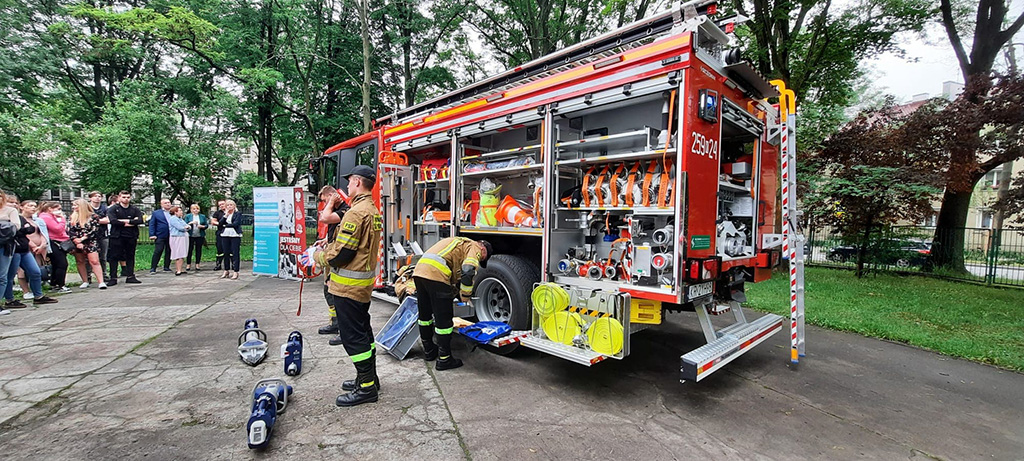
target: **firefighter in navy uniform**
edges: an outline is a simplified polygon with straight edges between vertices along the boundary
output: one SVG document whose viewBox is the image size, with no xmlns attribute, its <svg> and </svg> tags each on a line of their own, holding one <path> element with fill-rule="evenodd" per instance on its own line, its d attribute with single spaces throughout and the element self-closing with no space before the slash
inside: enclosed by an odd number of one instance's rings
<svg viewBox="0 0 1024 461">
<path fill-rule="evenodd" d="M 452 237 L 443 239 L 431 247 L 422 255 L 413 272 L 413 278 L 416 288 L 419 316 L 419 328 L 426 361 L 437 359 L 435 368 L 440 371 L 461 367 L 462 361 L 452 356 L 451 347 L 451 337 L 453 330 L 453 286 L 458 284 L 460 297 L 465 302 L 473 294 L 475 273 L 479 267 L 486 267 L 486 262 L 492 253 L 492 247 L 488 241 L 477 241 L 463 237 Z M 433 338 L 435 332 L 438 336 L 438 343 L 434 345 Z"/>
<path fill-rule="evenodd" d="M 315 253 L 314 258 L 318 265 L 330 269 L 328 293 L 333 297 L 337 315 L 339 331 L 343 344 L 357 371 L 356 379 L 342 382 L 342 390 L 351 392 L 337 396 L 336 406 L 353 406 L 378 400 L 379 381 L 376 374 L 374 338 L 370 323 L 369 306 L 375 279 L 383 220 L 372 199 L 371 192 L 375 183 L 375 172 L 370 166 L 358 165 L 345 177 L 348 181 L 348 192 L 351 199 L 351 209 L 345 213 L 339 226 L 336 239 L 323 250 Z"/>
</svg>

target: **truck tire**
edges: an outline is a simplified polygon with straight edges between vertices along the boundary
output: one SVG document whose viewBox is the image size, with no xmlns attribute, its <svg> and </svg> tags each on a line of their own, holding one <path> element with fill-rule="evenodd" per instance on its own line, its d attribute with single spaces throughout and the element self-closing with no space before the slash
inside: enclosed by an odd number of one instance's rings
<svg viewBox="0 0 1024 461">
<path fill-rule="evenodd" d="M 527 260 L 519 256 L 499 254 L 489 258 L 486 268 L 480 269 L 475 280 L 476 295 L 480 300 L 475 307 L 477 319 L 481 321 L 500 321 L 508 324 L 514 330 L 524 330 L 529 328 L 531 320 L 531 304 L 530 295 L 534 284 L 540 281 L 539 269 Z"/>
</svg>

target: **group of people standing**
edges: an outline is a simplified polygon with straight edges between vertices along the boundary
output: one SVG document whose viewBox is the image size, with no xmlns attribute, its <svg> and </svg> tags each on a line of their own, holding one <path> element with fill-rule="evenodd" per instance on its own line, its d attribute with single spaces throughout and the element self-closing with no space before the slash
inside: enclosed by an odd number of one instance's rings
<svg viewBox="0 0 1024 461">
<path fill-rule="evenodd" d="M 217 255 L 216 270 L 225 269 L 220 278 L 237 279 L 239 272 L 242 217 L 237 211 L 237 204 L 232 200 L 220 200 L 217 204 L 217 209 L 210 218 L 203 214 L 198 204 L 192 204 L 187 215 L 182 207 L 173 205 L 169 200 L 165 199 L 160 202 L 160 209 L 153 212 L 148 224 L 150 240 L 154 242 L 155 247 L 151 263 L 150 274 L 156 274 L 158 265 L 163 256 L 163 271 L 170 272 L 170 261 L 175 261 L 175 275 L 179 276 L 191 270 L 200 271 L 203 246 L 206 241 L 206 231 L 211 225 L 217 227 L 215 232 Z"/>
<path fill-rule="evenodd" d="M 14 297 L 14 283 L 18 283 L 25 294 L 23 298 L 37 305 L 59 302 L 43 293 L 42 280 L 48 279 L 52 292 L 67 293 L 71 291 L 67 286 L 68 254 L 73 255 L 82 282 L 80 288 L 87 288 L 95 281 L 101 290 L 118 284 L 119 273 L 129 285 L 142 283 L 135 275 L 135 262 L 140 226 L 148 225 L 150 238 L 155 244 L 150 273 L 155 273 L 160 257 L 164 257 L 164 271 L 170 271 L 169 260 L 175 260 L 177 276 L 199 268 L 207 230 L 211 225 L 216 227 L 217 270 L 224 269 L 223 278 L 237 279 L 239 271 L 242 216 L 233 200 L 219 200 L 217 211 L 208 219 L 197 204 L 191 205 L 189 214 L 165 199 L 147 222 L 139 208 L 131 204 L 132 197 L 130 191 L 121 191 L 105 203 L 99 191 L 90 192 L 87 198 L 72 201 L 72 211 L 66 215 L 59 201 L 19 201 L 17 196 L 0 190 L 0 287 L 5 301 L 0 308 L 0 315 L 10 314 L 10 310 L 28 306 Z M 104 273 L 103 262 L 108 264 L 108 272 Z"/>
</svg>

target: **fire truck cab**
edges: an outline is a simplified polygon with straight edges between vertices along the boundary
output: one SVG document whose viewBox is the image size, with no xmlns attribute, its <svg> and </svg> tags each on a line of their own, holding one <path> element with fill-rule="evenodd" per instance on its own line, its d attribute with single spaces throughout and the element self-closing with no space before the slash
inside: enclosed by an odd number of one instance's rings
<svg viewBox="0 0 1024 461">
<path fill-rule="evenodd" d="M 588 366 L 604 360 L 627 358 L 631 335 L 662 323 L 665 312 L 694 311 L 708 343 L 681 356 L 681 380 L 700 380 L 781 329 L 784 318 L 770 313 L 749 321 L 741 308 L 745 284 L 768 279 L 781 258 L 781 230 L 775 219 L 780 205 L 780 154 L 793 127 L 786 128 L 787 104 L 773 105 L 766 101 L 781 94 L 730 45 L 736 17 L 714 21 L 715 2 L 695 0 L 379 120 L 374 131 L 334 146 L 315 164 L 322 181 L 344 186 L 341 176 L 361 158 L 378 168 L 376 198 L 386 220 L 377 287 L 387 292 L 401 266 L 414 263 L 424 250 L 448 235 L 489 241 L 496 250 L 487 267 L 478 272 L 475 297 L 467 316 L 509 323 L 514 334 L 499 344 L 516 343 Z M 729 313 L 732 324 L 718 329 L 711 318 Z"/>
</svg>

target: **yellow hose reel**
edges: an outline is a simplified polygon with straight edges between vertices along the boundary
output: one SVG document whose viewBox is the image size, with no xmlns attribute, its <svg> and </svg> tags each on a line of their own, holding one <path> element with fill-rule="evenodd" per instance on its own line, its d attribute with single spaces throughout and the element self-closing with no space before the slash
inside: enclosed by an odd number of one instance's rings
<svg viewBox="0 0 1024 461">
<path fill-rule="evenodd" d="M 542 321 L 542 328 L 549 340 L 566 345 L 572 345 L 575 337 L 579 336 L 582 330 L 583 321 L 579 314 L 563 311 L 544 317 Z"/>
<path fill-rule="evenodd" d="M 587 330 L 587 336 L 591 350 L 609 356 L 618 354 L 622 350 L 623 344 L 623 327 L 619 321 L 610 317 L 606 317 L 595 320 Z"/>
<path fill-rule="evenodd" d="M 543 318 L 560 311 L 564 310 L 568 307 L 570 298 L 568 292 L 556 283 L 549 282 L 540 285 L 533 291 L 531 298 L 533 306 L 537 313 Z"/>
</svg>

